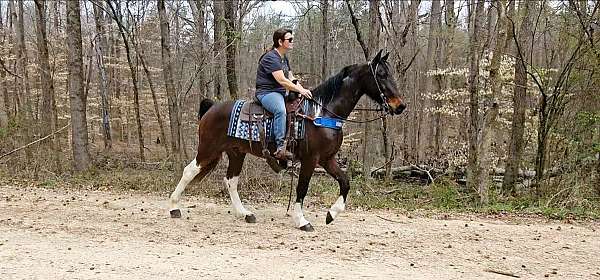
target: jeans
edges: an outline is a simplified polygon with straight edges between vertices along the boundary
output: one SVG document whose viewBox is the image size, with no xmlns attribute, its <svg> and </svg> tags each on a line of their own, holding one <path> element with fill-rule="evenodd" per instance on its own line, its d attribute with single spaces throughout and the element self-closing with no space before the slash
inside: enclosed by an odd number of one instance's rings
<svg viewBox="0 0 600 280">
<path fill-rule="evenodd" d="M 286 112 L 284 96 L 278 92 L 268 92 L 268 93 L 257 95 L 257 97 L 261 103 L 263 107 L 274 115 L 273 129 L 277 148 L 281 148 L 284 145 L 286 129 Z"/>
</svg>

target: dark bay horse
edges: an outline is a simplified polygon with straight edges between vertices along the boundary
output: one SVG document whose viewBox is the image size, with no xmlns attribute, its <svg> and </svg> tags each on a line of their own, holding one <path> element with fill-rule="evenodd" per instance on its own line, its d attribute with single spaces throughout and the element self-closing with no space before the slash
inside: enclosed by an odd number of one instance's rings
<svg viewBox="0 0 600 280">
<path fill-rule="evenodd" d="M 231 137 L 226 134 L 234 101 L 215 104 L 205 99 L 199 109 L 199 142 L 196 158 L 184 169 L 182 177 L 169 200 L 171 217 L 182 217 L 178 202 L 185 188 L 197 175 L 200 180 L 206 176 L 216 167 L 224 152 L 228 155 L 229 163 L 224 181 L 230 195 L 234 215 L 245 218 L 246 222 L 253 223 L 256 219 L 253 213 L 244 208 L 237 191 L 239 177 L 246 154 L 262 157 L 261 144 Z M 346 119 L 350 114 L 362 96 L 366 95 L 380 105 L 390 114 L 400 114 L 406 107 L 399 95 L 387 61 L 389 54 L 382 56 L 380 50 L 373 60 L 366 64 L 345 66 L 337 75 L 333 76 L 313 90 L 312 115 Z M 347 196 L 350 188 L 347 175 L 338 166 L 335 157 L 342 143 L 343 131 L 316 126 L 306 119 L 305 138 L 299 141 L 295 153 L 295 159 L 301 163 L 292 218 L 295 226 L 303 231 L 312 231 L 313 227 L 304 217 L 302 208 L 312 174 L 317 165 L 321 166 L 339 183 L 340 195 L 326 216 L 326 224 L 331 223 L 345 208 Z"/>
</svg>

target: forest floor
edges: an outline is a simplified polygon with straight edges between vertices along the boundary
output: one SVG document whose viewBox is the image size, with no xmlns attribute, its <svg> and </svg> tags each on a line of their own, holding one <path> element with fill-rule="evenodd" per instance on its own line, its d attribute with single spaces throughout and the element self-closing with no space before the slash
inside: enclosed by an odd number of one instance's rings
<svg viewBox="0 0 600 280">
<path fill-rule="evenodd" d="M 166 206 L 166 193 L 133 191 L 79 190 L 73 188 L 0 185 L 0 274 L 3 279 L 304 279 L 505 279 L 513 277 L 529 279 L 553 278 L 570 279 L 600 279 L 600 221 L 555 221 L 538 218 L 503 215 L 489 216 L 445 213 L 423 214 L 418 211 L 372 210 L 350 209 L 329 225 L 325 225 L 326 208 L 313 204 L 306 204 L 306 217 L 314 224 L 315 232 L 308 233 L 297 230 L 285 214 L 286 206 L 281 203 L 246 203 L 247 207 L 255 212 L 259 223 L 248 224 L 230 214 L 230 206 L 221 200 L 189 195 L 183 198 L 183 219 L 170 219 Z"/>
</svg>

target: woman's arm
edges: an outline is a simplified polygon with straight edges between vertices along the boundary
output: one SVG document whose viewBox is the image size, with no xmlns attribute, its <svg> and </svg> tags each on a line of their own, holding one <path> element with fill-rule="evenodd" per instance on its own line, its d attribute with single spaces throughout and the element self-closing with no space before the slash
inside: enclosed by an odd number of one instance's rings
<svg viewBox="0 0 600 280">
<path fill-rule="evenodd" d="M 283 70 L 280 70 L 272 72 L 272 74 L 279 84 L 280 84 L 286 88 L 287 90 L 292 91 L 298 92 L 302 95 L 308 98 L 312 98 L 312 95 L 310 91 L 304 88 L 298 83 L 299 84 L 294 84 L 291 80 L 285 77 Z M 293 79 L 293 74 L 289 76 Z"/>
</svg>

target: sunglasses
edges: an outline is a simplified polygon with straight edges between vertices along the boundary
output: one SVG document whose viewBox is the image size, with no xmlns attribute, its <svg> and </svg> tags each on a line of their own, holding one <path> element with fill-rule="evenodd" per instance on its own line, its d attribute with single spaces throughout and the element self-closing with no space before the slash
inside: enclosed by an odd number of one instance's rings
<svg viewBox="0 0 600 280">
<path fill-rule="evenodd" d="M 291 43 L 293 43 L 293 37 L 285 39 L 282 40 L 285 41 L 287 40 Z"/>
</svg>

